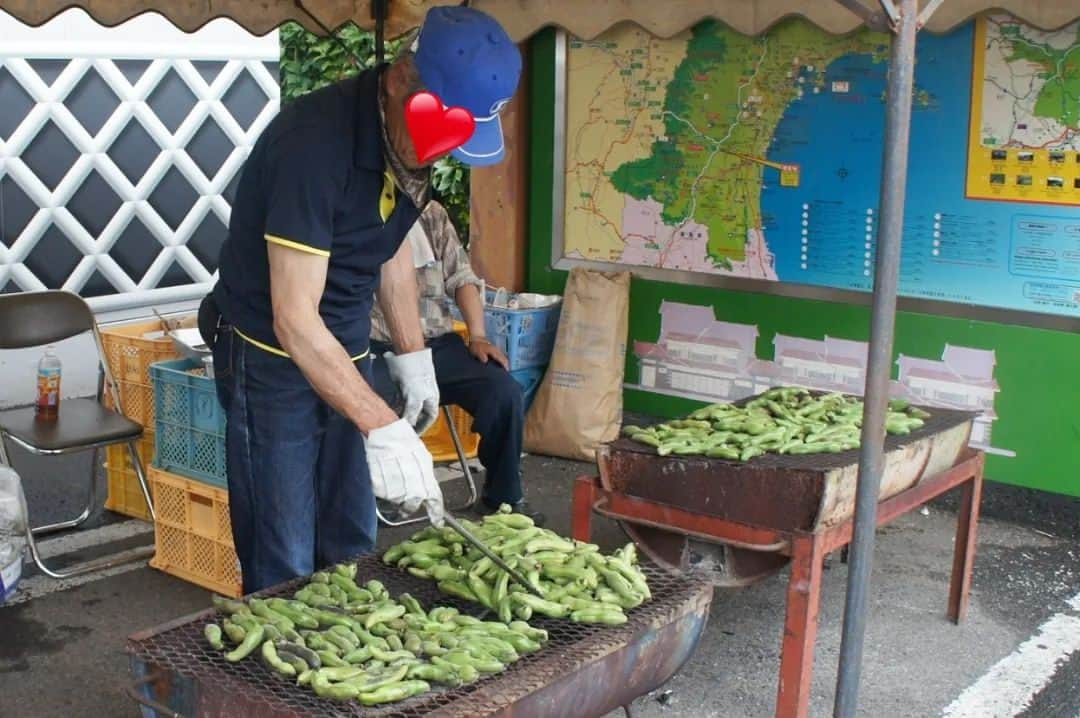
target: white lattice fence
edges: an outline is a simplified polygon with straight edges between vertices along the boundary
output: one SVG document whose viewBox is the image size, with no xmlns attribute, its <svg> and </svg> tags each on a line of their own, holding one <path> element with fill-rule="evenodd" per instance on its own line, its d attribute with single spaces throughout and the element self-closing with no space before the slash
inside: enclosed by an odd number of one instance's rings
<svg viewBox="0 0 1080 718">
<path fill-rule="evenodd" d="M 77 54 L 43 30 L 39 44 L 25 30 L 19 42 L 0 42 L 0 98 L 5 99 L 0 136 L 0 291 L 20 291 L 59 287 L 84 294 L 98 311 L 195 298 L 206 291 L 216 269 L 217 251 L 228 223 L 230 189 L 252 144 L 278 109 L 279 87 L 270 63 L 277 63 L 277 38 L 229 38 L 244 31 L 234 27 L 184 35 L 156 17 L 136 19 L 140 28 L 91 29 L 103 42 L 80 41 Z M 187 47 L 197 59 L 177 55 Z"/>
</svg>

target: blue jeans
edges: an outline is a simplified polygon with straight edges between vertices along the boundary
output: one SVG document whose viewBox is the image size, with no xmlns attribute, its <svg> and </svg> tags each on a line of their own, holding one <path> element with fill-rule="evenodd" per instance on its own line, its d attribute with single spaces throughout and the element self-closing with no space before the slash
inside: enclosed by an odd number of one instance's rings
<svg viewBox="0 0 1080 718">
<path fill-rule="evenodd" d="M 427 345 L 431 350 L 442 405 L 458 405 L 473 417 L 472 430 L 481 436 L 477 456 L 486 470 L 482 498 L 489 506 L 496 507 L 502 503 L 516 504 L 523 499 L 520 470 L 524 425 L 524 401 L 521 387 L 507 371 L 493 361 L 482 363 L 473 356 L 459 335 L 451 333 L 428 340 Z M 395 410 L 401 409 L 400 393 L 390 376 L 382 353 L 393 350 L 389 345 L 373 341 L 371 347 L 373 362 L 373 388 Z"/>
<path fill-rule="evenodd" d="M 214 348 L 216 387 L 227 417 L 226 454 L 231 519 L 235 546 L 242 570 L 244 594 L 260 590 L 374 549 L 377 528 L 375 505 L 362 435 L 356 427 L 322 400 L 290 359 L 271 354 L 248 343 L 226 326 Z M 356 366 L 370 380 L 370 359 L 364 359 Z"/>
</svg>

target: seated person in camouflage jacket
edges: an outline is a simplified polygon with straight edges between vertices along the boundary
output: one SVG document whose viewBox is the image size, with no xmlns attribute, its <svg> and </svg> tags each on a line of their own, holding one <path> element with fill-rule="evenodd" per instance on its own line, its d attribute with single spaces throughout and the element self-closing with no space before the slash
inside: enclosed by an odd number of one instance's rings
<svg viewBox="0 0 1080 718">
<path fill-rule="evenodd" d="M 494 512 L 502 503 L 513 505 L 515 511 L 542 519 L 523 499 L 520 471 L 524 424 L 523 391 L 507 370 L 509 362 L 503 352 L 486 339 L 483 304 L 485 284 L 472 270 L 468 256 L 444 207 L 436 201 L 430 201 L 404 241 L 411 242 L 419 292 L 421 322 L 427 346 L 431 348 L 441 404 L 459 406 L 473 417 L 472 430 L 481 436 L 478 457 L 486 472 L 481 499 L 476 508 L 482 514 Z M 400 410 L 401 400 L 382 354 L 392 350 L 386 321 L 376 302 L 371 324 L 374 388 L 390 406 Z M 452 303 L 457 304 L 468 330 L 468 344 L 453 330 Z"/>
</svg>

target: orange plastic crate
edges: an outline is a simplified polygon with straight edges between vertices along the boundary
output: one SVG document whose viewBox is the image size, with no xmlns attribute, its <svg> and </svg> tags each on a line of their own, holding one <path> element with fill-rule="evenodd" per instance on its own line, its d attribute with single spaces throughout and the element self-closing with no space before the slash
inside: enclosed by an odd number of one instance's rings
<svg viewBox="0 0 1080 718">
<path fill-rule="evenodd" d="M 120 397 L 121 412 L 130 419 L 141 425 L 146 429 L 154 429 L 154 412 L 153 391 L 152 386 L 117 380 L 117 391 Z M 111 409 L 116 409 L 110 390 L 106 389 L 104 396 L 104 404 Z"/>
<path fill-rule="evenodd" d="M 440 412 L 438 421 L 434 424 L 420 437 L 436 462 L 444 462 L 457 461 L 459 457 L 453 443 L 452 437 L 444 413 Z M 472 459 L 476 458 L 480 439 L 479 435 L 471 431 L 472 417 L 465 411 L 456 405 L 450 407 L 453 420 L 467 458 Z"/>
<path fill-rule="evenodd" d="M 155 320 L 102 328 L 101 333 L 105 359 L 116 382 L 121 404 L 120 411 L 132 420 L 152 430 L 154 426 L 154 405 L 152 384 L 149 368 L 152 363 L 180 358 L 171 338 L 146 339 L 144 334 L 163 330 L 162 321 Z M 170 327 L 194 326 L 195 316 L 191 315 L 171 322 Z M 111 393 L 105 389 L 105 404 L 114 409 Z"/>
<path fill-rule="evenodd" d="M 107 447 L 105 467 L 108 491 L 105 508 L 118 513 L 147 521 L 152 520 L 126 445 L 121 444 Z M 137 443 L 140 458 L 145 472 L 148 472 L 154 455 L 154 434 L 148 430 Z"/>
<path fill-rule="evenodd" d="M 155 539 L 156 553 L 149 565 L 166 573 L 230 597 L 242 596 L 241 571 L 233 542 L 227 491 L 151 467 L 148 471 L 156 510 Z"/>
</svg>

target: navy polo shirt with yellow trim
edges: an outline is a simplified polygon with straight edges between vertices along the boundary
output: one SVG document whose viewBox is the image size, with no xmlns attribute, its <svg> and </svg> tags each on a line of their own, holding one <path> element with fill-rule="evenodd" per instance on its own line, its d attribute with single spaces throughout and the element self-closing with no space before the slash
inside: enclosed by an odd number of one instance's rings
<svg viewBox="0 0 1080 718">
<path fill-rule="evenodd" d="M 412 200 L 395 186 L 389 167 L 385 166 L 378 102 L 378 67 L 342 82 L 305 95 L 284 106 L 259 137 L 244 166 L 232 210 L 227 238 L 222 247 L 214 298 L 223 317 L 243 338 L 269 351 L 284 354 L 274 333 L 267 245 L 273 243 L 329 258 L 328 273 L 319 311 L 327 327 L 354 359 L 367 353 L 370 316 L 382 264 L 395 254 L 419 213 Z"/>
</svg>

